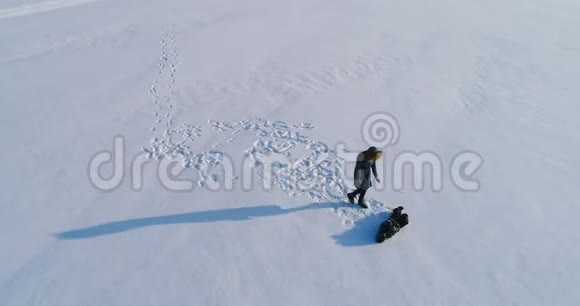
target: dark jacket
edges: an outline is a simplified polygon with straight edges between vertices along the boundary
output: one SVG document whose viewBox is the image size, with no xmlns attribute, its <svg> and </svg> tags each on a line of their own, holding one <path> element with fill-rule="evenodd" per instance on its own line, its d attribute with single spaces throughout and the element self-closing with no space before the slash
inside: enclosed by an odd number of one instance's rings
<svg viewBox="0 0 580 306">
<path fill-rule="evenodd" d="M 374 161 L 368 161 L 367 156 L 374 150 L 371 147 L 370 149 L 360 153 L 357 157 L 357 161 L 354 172 L 354 183 L 355 187 L 360 189 L 365 190 L 369 189 L 372 185 L 371 178 L 371 170 L 376 179 L 377 175 L 376 164 Z"/>
<path fill-rule="evenodd" d="M 376 239 L 377 239 L 377 242 L 381 242 L 386 239 L 390 238 L 398 232 L 405 226 L 409 223 L 408 215 L 402 213 L 402 209 L 395 209 L 389 218 L 380 225 L 380 229 Z"/>
<path fill-rule="evenodd" d="M 403 214 L 401 210 L 396 209 L 392 212 L 394 213 L 388 219 L 392 221 L 390 222 L 394 222 L 394 225 L 399 227 L 399 229 L 405 226 L 409 223 L 408 216 L 407 214 Z"/>
</svg>

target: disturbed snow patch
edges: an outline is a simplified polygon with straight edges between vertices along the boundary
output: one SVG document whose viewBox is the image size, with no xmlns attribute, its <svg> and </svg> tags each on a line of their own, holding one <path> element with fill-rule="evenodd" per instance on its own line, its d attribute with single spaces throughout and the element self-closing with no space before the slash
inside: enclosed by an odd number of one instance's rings
<svg viewBox="0 0 580 306">
<path fill-rule="evenodd" d="M 315 127 L 310 123 L 291 124 L 281 121 L 273 121 L 262 119 L 248 119 L 235 122 L 225 122 L 209 120 L 208 123 L 212 130 L 221 133 L 229 133 L 227 143 L 235 142 L 243 133 L 253 135 L 257 138 L 243 151 L 244 159 L 243 175 L 255 174 L 262 179 L 265 187 L 282 191 L 290 197 L 298 195 L 305 195 L 315 202 L 327 201 L 336 202 L 338 206 L 332 209 L 347 224 L 352 224 L 367 216 L 389 210 L 384 204 L 373 199 L 367 200 L 370 208 L 365 210 L 349 204 L 345 206 L 345 194 L 350 187 L 344 174 L 345 162 L 328 144 L 318 140 L 313 140 L 305 134 Z M 202 126 L 184 124 L 177 127 L 168 127 L 162 137 L 154 137 L 148 147 L 142 147 L 148 158 L 160 160 L 165 158 L 180 159 L 184 168 L 194 170 L 197 175 L 197 185 L 204 188 L 220 179 L 216 173 L 221 171 L 233 161 L 222 151 L 216 149 L 223 144 L 219 143 L 212 144 L 215 150 L 196 152 L 189 145 L 203 134 Z M 239 176 L 232 173 L 226 173 L 232 177 L 223 179 L 239 180 Z"/>
</svg>

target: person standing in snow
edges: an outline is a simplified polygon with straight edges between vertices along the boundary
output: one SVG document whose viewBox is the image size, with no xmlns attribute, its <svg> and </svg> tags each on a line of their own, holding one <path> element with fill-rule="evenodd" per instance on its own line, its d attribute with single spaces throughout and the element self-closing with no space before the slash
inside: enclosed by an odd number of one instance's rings
<svg viewBox="0 0 580 306">
<path fill-rule="evenodd" d="M 356 190 L 347 194 L 350 203 L 354 204 L 355 197 L 358 195 L 358 204 L 364 208 L 368 208 L 364 200 L 366 192 L 372 185 L 371 178 L 371 170 L 377 182 L 381 183 L 377 175 L 376 165 L 376 161 L 382 156 L 382 152 L 372 145 L 365 151 L 358 154 L 354 174 L 354 183 Z"/>
</svg>

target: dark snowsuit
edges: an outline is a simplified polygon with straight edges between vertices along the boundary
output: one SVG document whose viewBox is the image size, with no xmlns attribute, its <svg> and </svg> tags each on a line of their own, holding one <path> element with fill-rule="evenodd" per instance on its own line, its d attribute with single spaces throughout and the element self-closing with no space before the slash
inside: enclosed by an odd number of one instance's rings
<svg viewBox="0 0 580 306">
<path fill-rule="evenodd" d="M 379 232 L 377 235 L 376 242 L 380 243 L 387 239 L 391 238 L 393 236 L 409 223 L 408 216 L 407 214 L 402 214 L 402 207 L 397 207 L 393 212 L 389 218 L 380 225 Z"/>
<path fill-rule="evenodd" d="M 363 152 L 359 153 L 357 157 L 357 161 L 354 172 L 354 184 L 357 189 L 351 193 L 349 197 L 353 197 L 360 194 L 358 201 L 359 204 L 363 204 L 365 195 L 367 190 L 372 186 L 371 177 L 371 170 L 373 175 L 377 178 L 377 174 L 376 165 L 375 161 L 369 161 L 367 157 L 378 150 L 374 147 L 370 147 L 369 149 Z"/>
</svg>

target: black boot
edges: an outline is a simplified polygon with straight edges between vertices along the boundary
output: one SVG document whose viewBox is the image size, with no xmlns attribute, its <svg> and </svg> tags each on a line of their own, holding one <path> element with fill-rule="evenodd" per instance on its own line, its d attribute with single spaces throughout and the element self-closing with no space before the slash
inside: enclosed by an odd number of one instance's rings
<svg viewBox="0 0 580 306">
<path fill-rule="evenodd" d="M 351 193 L 347 193 L 347 195 L 348 199 L 351 204 L 354 204 L 355 196 Z"/>
<path fill-rule="evenodd" d="M 364 208 L 368 208 L 368 207 L 364 199 L 366 192 L 366 190 L 362 190 L 358 199 L 358 205 L 359 205 Z"/>
</svg>

